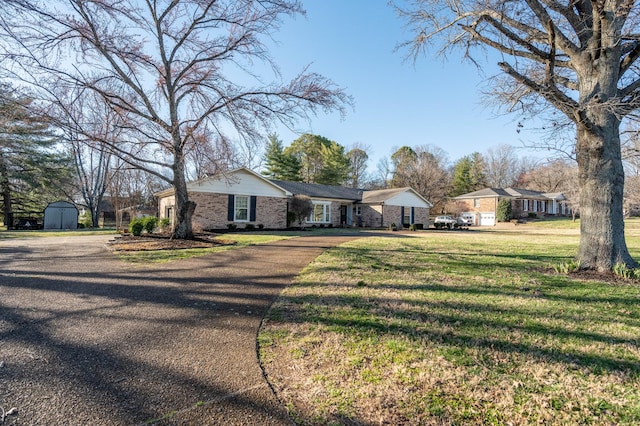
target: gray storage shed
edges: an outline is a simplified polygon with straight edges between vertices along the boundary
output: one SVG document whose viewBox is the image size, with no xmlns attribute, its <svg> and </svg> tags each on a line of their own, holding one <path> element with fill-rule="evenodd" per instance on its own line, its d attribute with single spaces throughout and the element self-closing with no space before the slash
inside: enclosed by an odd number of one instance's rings
<svg viewBox="0 0 640 426">
<path fill-rule="evenodd" d="M 64 201 L 57 201 L 49 204 L 44 211 L 44 229 L 76 229 L 78 225 L 78 219 L 79 213 L 77 207 L 72 203 Z"/>
</svg>

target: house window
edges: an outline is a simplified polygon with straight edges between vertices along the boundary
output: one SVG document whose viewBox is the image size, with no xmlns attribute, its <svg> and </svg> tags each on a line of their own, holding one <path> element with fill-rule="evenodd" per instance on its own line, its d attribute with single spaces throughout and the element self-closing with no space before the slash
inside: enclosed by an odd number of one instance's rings
<svg viewBox="0 0 640 426">
<path fill-rule="evenodd" d="M 529 204 L 528 200 L 524 200 L 522 201 L 523 205 L 523 211 L 528 211 L 529 209 Z"/>
<path fill-rule="evenodd" d="M 307 222 L 312 223 L 326 223 L 330 222 L 330 210 L 331 202 L 313 202 L 313 209 L 311 214 L 307 221 Z"/>
<path fill-rule="evenodd" d="M 474 199 L 474 208 L 479 208 L 480 206 L 480 200 L 478 199 Z"/>
<path fill-rule="evenodd" d="M 406 207 L 405 205 L 404 209 L 403 224 L 405 224 L 409 225 L 413 223 L 411 215 L 412 208 L 410 207 Z"/>
<path fill-rule="evenodd" d="M 356 206 L 355 208 L 355 212 L 356 216 L 361 216 L 362 214 L 362 206 Z"/>
<path fill-rule="evenodd" d="M 234 221 L 248 221 L 249 215 L 248 216 L 249 210 L 249 196 L 235 196 L 235 214 Z"/>
</svg>

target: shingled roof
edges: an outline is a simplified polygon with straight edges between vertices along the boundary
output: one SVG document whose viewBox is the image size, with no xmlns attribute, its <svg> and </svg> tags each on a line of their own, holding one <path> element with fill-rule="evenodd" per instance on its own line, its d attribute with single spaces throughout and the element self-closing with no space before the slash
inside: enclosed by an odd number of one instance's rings
<svg viewBox="0 0 640 426">
<path fill-rule="evenodd" d="M 318 184 L 311 184 L 302 182 L 298 182 L 275 180 L 269 180 L 273 183 L 285 190 L 290 192 L 295 195 L 306 195 L 310 197 L 318 198 L 341 199 L 354 201 L 358 201 L 362 200 L 363 194 L 363 190 L 359 189 L 328 185 Z"/>
<path fill-rule="evenodd" d="M 480 190 L 454 197 L 454 199 L 484 198 L 506 197 L 517 198 L 535 198 L 544 199 L 549 198 L 547 195 L 541 192 L 532 190 L 511 188 L 486 188 Z"/>
<path fill-rule="evenodd" d="M 398 188 L 377 190 L 365 191 L 362 199 L 362 203 L 371 204 L 375 204 L 383 202 L 396 195 L 404 192 L 411 189 L 408 187 L 404 187 L 402 188 Z"/>
</svg>

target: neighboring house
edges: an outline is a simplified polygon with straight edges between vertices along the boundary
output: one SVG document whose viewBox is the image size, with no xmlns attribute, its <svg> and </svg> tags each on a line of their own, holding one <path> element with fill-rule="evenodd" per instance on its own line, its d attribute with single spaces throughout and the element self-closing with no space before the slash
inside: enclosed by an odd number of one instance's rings
<svg viewBox="0 0 640 426">
<path fill-rule="evenodd" d="M 475 225 L 490 226 L 495 226 L 498 204 L 501 199 L 510 199 L 512 206 L 512 213 L 514 217 L 527 217 L 532 213 L 536 215 L 550 215 L 563 216 L 571 213 L 565 196 L 561 193 L 546 193 L 530 190 L 510 188 L 486 188 L 481 190 L 457 196 L 452 199 L 456 203 L 448 208 L 465 218 L 471 219 Z"/>
<path fill-rule="evenodd" d="M 272 229 L 287 228 L 288 200 L 295 195 L 307 195 L 312 199 L 313 211 L 305 222 L 305 225 L 386 227 L 393 223 L 399 226 L 417 223 L 428 224 L 429 211 L 431 204 L 410 187 L 390 190 L 366 191 L 336 186 L 274 180 L 270 180 L 246 168 L 240 168 L 220 176 L 187 183 L 189 198 L 197 204 L 193 217 L 193 226 L 195 230 L 210 229 L 225 229 L 231 222 L 242 228 L 248 224 L 259 225 Z M 159 200 L 159 218 L 171 218 L 173 226 L 176 212 L 174 189 L 169 189 L 156 194 Z"/>
</svg>

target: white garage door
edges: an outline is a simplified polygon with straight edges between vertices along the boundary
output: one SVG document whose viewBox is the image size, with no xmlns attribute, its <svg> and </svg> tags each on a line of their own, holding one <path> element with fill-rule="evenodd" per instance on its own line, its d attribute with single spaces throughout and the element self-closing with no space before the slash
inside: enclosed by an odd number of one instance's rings
<svg viewBox="0 0 640 426">
<path fill-rule="evenodd" d="M 495 224 L 495 214 L 493 213 L 480 213 L 479 216 L 479 221 L 481 226 L 494 226 Z"/>
</svg>

